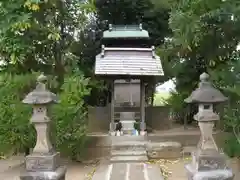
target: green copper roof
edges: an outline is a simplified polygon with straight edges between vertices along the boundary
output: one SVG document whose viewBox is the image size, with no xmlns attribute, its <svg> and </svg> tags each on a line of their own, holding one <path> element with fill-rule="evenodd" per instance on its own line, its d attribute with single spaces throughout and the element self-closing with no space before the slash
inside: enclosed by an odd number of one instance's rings
<svg viewBox="0 0 240 180">
<path fill-rule="evenodd" d="M 149 36 L 148 31 L 142 29 L 142 25 L 141 24 L 139 25 L 111 25 L 110 23 L 109 28 L 109 30 L 104 31 L 103 34 L 103 38 L 149 38 Z"/>
</svg>

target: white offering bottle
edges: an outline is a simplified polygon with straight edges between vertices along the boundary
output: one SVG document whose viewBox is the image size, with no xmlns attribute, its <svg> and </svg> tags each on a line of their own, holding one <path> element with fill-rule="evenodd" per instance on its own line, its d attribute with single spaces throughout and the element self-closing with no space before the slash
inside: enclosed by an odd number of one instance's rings
<svg viewBox="0 0 240 180">
<path fill-rule="evenodd" d="M 121 135 L 120 131 L 117 131 L 116 134 L 116 136 L 121 136 Z"/>
<path fill-rule="evenodd" d="M 135 135 L 138 136 L 139 136 L 139 133 L 136 129 L 135 131 Z"/>
</svg>

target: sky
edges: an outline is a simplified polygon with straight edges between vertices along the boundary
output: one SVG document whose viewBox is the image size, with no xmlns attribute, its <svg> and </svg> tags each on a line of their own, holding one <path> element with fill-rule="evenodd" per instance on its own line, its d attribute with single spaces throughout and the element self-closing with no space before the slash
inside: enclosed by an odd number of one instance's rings
<svg viewBox="0 0 240 180">
<path fill-rule="evenodd" d="M 175 85 L 173 80 L 168 80 L 170 81 L 167 81 L 164 83 L 156 87 L 156 92 L 168 92 L 176 90 L 175 89 Z"/>
</svg>

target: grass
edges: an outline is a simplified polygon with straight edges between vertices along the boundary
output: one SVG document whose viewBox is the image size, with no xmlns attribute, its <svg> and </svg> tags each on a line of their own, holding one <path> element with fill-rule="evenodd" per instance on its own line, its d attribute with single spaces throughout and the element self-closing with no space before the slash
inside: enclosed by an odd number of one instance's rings
<svg viewBox="0 0 240 180">
<path fill-rule="evenodd" d="M 170 93 L 168 92 L 162 92 L 160 93 L 156 93 L 154 99 L 154 106 L 160 106 L 165 104 L 165 100 L 166 100 L 170 97 Z"/>
</svg>

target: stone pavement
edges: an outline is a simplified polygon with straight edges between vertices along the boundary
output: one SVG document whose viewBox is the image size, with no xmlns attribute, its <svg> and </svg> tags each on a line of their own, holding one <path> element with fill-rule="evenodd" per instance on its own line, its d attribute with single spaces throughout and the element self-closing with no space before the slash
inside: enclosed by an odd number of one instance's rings
<svg viewBox="0 0 240 180">
<path fill-rule="evenodd" d="M 112 164 L 101 164 L 99 168 L 94 175 L 92 180 L 164 180 L 163 175 L 162 177 L 161 172 L 159 166 L 145 163 L 114 163 Z"/>
</svg>

